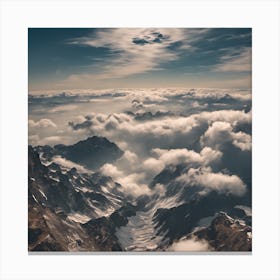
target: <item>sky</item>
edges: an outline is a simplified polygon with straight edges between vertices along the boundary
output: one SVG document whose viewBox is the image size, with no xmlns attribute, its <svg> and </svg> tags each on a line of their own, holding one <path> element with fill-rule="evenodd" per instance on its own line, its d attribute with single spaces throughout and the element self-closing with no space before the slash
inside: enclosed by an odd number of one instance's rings
<svg viewBox="0 0 280 280">
<path fill-rule="evenodd" d="M 57 91 L 79 89 L 147 88 L 222 88 L 251 89 L 251 28 L 245 28 L 112 28 L 29 28 L 28 35 L 28 51 L 29 93 L 36 94 L 51 90 Z"/>
</svg>

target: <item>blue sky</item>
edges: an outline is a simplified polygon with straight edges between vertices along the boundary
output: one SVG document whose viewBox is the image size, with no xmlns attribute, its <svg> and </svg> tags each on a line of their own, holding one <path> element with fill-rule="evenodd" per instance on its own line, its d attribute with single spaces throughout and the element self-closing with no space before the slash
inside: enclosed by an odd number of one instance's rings
<svg viewBox="0 0 280 280">
<path fill-rule="evenodd" d="M 251 28 L 212 28 L 208 29 L 198 28 L 151 28 L 147 29 L 137 28 L 104 29 L 74 28 L 30 28 L 28 35 L 28 57 L 29 79 L 29 92 L 52 90 L 125 88 L 167 87 L 222 88 L 233 88 L 246 89 L 251 88 Z"/>
</svg>

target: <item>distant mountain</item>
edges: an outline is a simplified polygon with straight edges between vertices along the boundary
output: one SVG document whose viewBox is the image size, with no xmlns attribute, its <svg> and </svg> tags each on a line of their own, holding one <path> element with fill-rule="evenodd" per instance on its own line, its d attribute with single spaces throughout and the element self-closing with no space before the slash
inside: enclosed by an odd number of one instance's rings
<svg viewBox="0 0 280 280">
<path fill-rule="evenodd" d="M 69 160 L 82 165 L 90 169 L 97 169 L 104 164 L 115 161 L 123 155 L 123 152 L 115 143 L 111 142 L 105 137 L 101 137 L 93 136 L 69 146 L 61 144 L 53 146 L 53 148 L 49 146 L 40 146 L 36 147 L 36 150 L 44 154 L 42 155 L 50 160 L 54 155 L 59 155 Z"/>
<path fill-rule="evenodd" d="M 135 120 L 140 121 L 144 121 L 153 119 L 157 119 L 169 116 L 175 116 L 175 114 L 169 111 L 156 111 L 155 113 L 149 112 L 151 111 L 145 112 L 136 112 L 136 113 L 129 111 L 124 112 L 129 115 L 134 117 Z"/>
</svg>

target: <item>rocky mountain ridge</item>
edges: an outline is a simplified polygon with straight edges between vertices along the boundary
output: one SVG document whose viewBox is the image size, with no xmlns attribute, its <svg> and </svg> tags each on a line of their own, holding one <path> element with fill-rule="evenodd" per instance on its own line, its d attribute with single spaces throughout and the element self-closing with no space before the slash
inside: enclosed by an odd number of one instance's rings
<svg viewBox="0 0 280 280">
<path fill-rule="evenodd" d="M 209 243 L 209 248 L 218 251 L 248 251 L 252 250 L 251 227 L 251 212 L 244 198 L 226 193 L 222 194 L 216 191 L 201 194 L 202 187 L 198 185 L 185 188 L 177 184 L 175 179 L 186 172 L 188 166 L 182 164 L 172 167 L 167 167 L 154 177 L 150 185 L 151 190 L 155 191 L 157 184 L 161 184 L 165 189 L 163 194 L 144 195 L 133 199 L 126 194 L 122 186 L 110 177 L 104 175 L 97 170 L 89 169 L 82 172 L 74 168 L 67 168 L 53 161 L 53 157 L 58 155 L 73 160 L 75 153 L 81 152 L 93 161 L 100 156 L 93 143 L 97 146 L 111 147 L 116 152 L 109 160 L 119 157 L 122 152 L 115 148 L 115 144 L 107 140 L 92 137 L 71 146 L 57 145 L 53 148 L 49 146 L 28 147 L 28 251 L 167 251 L 172 244 L 180 240 L 193 238 L 205 240 Z M 75 163 L 83 165 L 87 161 L 82 157 L 75 157 Z M 86 154 L 89 145 L 91 147 Z"/>
</svg>

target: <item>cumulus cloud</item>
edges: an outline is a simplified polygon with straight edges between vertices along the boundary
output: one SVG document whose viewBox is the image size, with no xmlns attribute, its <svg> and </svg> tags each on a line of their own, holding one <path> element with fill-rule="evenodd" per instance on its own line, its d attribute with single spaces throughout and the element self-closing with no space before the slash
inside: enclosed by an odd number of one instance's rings
<svg viewBox="0 0 280 280">
<path fill-rule="evenodd" d="M 55 128 L 57 127 L 55 123 L 52 120 L 48 119 L 41 119 L 38 121 L 37 122 L 31 119 L 28 122 L 29 128 L 51 128 L 49 127 Z"/>
<path fill-rule="evenodd" d="M 180 131 L 186 132 L 190 131 L 194 127 L 199 126 L 203 123 L 211 123 L 217 121 L 225 121 L 233 124 L 251 122 L 251 113 L 246 113 L 243 111 L 235 110 L 221 110 L 219 111 L 209 112 L 205 112 L 197 114 L 192 115 L 187 117 L 173 117 L 168 116 L 160 120 L 151 120 L 147 122 L 139 123 L 134 121 L 133 117 L 124 113 L 105 114 L 97 113 L 93 113 L 87 116 L 87 120 L 91 120 L 92 124 L 92 128 L 99 130 L 108 130 L 117 129 L 122 132 L 128 132 L 132 134 L 137 134 L 145 133 L 162 135 L 165 134 L 172 134 L 173 132 Z M 81 126 L 84 123 L 80 123 Z"/>
<path fill-rule="evenodd" d="M 165 166 L 165 163 L 160 161 L 160 160 L 151 157 L 151 158 L 146 159 L 143 163 L 143 167 L 147 170 L 147 173 L 151 173 L 152 175 L 152 176 L 162 171 L 162 170 Z"/>
<path fill-rule="evenodd" d="M 203 145 L 207 145 L 211 147 L 220 148 L 223 144 L 231 142 L 237 147 L 241 149 L 242 151 L 251 150 L 251 135 L 249 135 L 245 133 L 240 131 L 239 132 L 235 132 L 234 133 L 232 124 L 231 124 L 227 122 L 216 121 L 211 125 L 201 138 L 201 140 L 200 140 Z"/>
<path fill-rule="evenodd" d="M 218 148 L 219 146 L 232 140 L 231 131 L 232 133 L 232 127 L 230 123 L 224 122 L 214 122 L 208 129 L 204 134 L 201 140 L 201 142 L 212 147 L 215 146 Z"/>
<path fill-rule="evenodd" d="M 213 122 L 221 121 L 228 122 L 234 125 L 238 123 L 250 123 L 252 118 L 251 111 L 247 113 L 243 111 L 239 110 L 217 110 L 219 111 L 207 112 L 203 112 L 193 116 L 197 116 L 198 119 L 203 120 L 207 120 L 210 125 Z"/>
<path fill-rule="evenodd" d="M 192 115 L 187 117 L 177 116 L 167 116 L 161 119 L 153 119 L 142 122 L 138 122 L 130 115 L 123 113 L 107 114 L 93 113 L 87 117 L 90 118 L 82 123 L 71 123 L 71 127 L 75 127 L 75 129 L 86 129 L 97 135 L 101 135 L 109 138 L 116 142 L 120 141 L 127 141 L 134 144 L 133 149 L 135 150 L 145 146 L 149 150 L 155 147 L 166 148 L 173 147 L 177 148 L 186 146 L 192 143 L 204 133 L 208 126 L 215 122 L 220 121 L 229 122 L 233 127 L 237 124 L 251 122 L 251 113 L 245 113 L 244 111 L 222 110 L 221 111 L 207 112 Z M 240 134 L 236 139 L 237 143 L 242 138 Z M 91 124 L 88 128 L 88 122 L 90 120 Z M 138 151 L 139 152 L 148 152 L 146 151 Z"/>
<path fill-rule="evenodd" d="M 129 164 L 133 164 L 137 163 L 138 160 L 138 156 L 134 153 L 128 150 L 126 150 L 123 155 L 121 159 L 118 160 L 121 161 L 123 159 L 129 163 Z"/>
<path fill-rule="evenodd" d="M 119 171 L 117 167 L 112 164 L 107 164 L 109 163 L 105 164 L 100 168 L 100 170 L 104 175 L 109 176 L 115 179 L 121 178 L 124 174 L 120 170 Z"/>
<path fill-rule="evenodd" d="M 168 150 L 160 149 L 154 149 L 153 152 L 159 157 L 158 159 L 168 165 L 169 164 L 176 164 L 192 162 L 199 162 L 199 163 L 208 165 L 210 162 L 215 161 L 221 158 L 222 154 L 220 151 L 215 151 L 208 147 L 206 147 L 199 153 L 197 153 L 191 150 L 185 149 L 172 149 Z"/>
<path fill-rule="evenodd" d="M 241 149 L 242 151 L 246 151 L 251 150 L 252 143 L 252 139 L 251 135 L 247 134 L 243 132 L 240 131 L 236 133 L 233 133 L 233 144 L 237 147 Z"/>
<path fill-rule="evenodd" d="M 151 191 L 147 184 L 142 183 L 145 177 L 145 174 L 143 173 L 133 173 L 118 179 L 116 180 L 123 186 L 124 192 L 125 194 L 135 196 L 133 197 L 137 197 L 141 195 L 150 195 L 151 193 Z"/>
<path fill-rule="evenodd" d="M 211 251 L 211 247 L 207 241 L 203 239 L 199 240 L 194 238 L 190 239 L 187 239 L 176 242 L 175 242 L 169 247 L 169 251 L 184 252 L 207 251 Z"/>
<path fill-rule="evenodd" d="M 220 172 L 216 173 L 212 172 L 211 168 L 190 168 L 187 172 L 177 178 L 176 181 L 187 187 L 192 186 L 199 186 L 205 188 L 200 194 L 206 194 L 210 191 L 216 191 L 222 193 L 228 194 L 232 194 L 237 196 L 241 196 L 245 194 L 246 190 L 246 186 L 243 182 L 238 176 L 234 175 L 225 174 Z"/>
<path fill-rule="evenodd" d="M 43 144 L 71 144 L 92 135 L 102 136 L 117 144 L 124 152 L 123 156 L 113 164 L 106 164 L 101 167 L 101 172 L 123 185 L 125 192 L 130 195 L 148 194 L 152 192 L 147 186 L 155 176 L 167 167 L 183 164 L 187 171 L 191 168 L 199 170 L 200 175 L 183 174 L 187 177 L 179 183 L 185 186 L 195 184 L 200 184 L 206 192 L 214 189 L 224 193 L 242 193 L 244 188 L 241 179 L 236 176 L 217 172 L 224 161 L 227 151 L 222 146 L 231 143 L 242 151 L 251 151 L 251 137 L 249 128 L 251 124 L 252 116 L 250 109 L 251 91 L 212 89 L 122 89 L 112 90 L 108 89 L 96 91 L 91 90 L 82 92 L 74 91 L 59 96 L 60 100 L 74 97 L 78 99 L 99 100 L 98 105 L 94 102 L 78 104 L 77 115 L 70 119 L 65 118 L 63 123 L 68 124 L 67 129 L 61 125 L 62 119 L 51 121 L 54 125 L 44 119 L 37 122 L 30 120 L 30 130 L 29 143 Z M 210 102 L 228 105 L 225 110 L 217 110 L 210 106 Z M 236 100 L 239 106 L 248 105 L 245 110 L 232 106 L 232 100 Z M 69 107 L 62 106 L 57 108 L 63 113 L 68 114 L 64 109 Z M 55 122 L 57 122 L 62 133 L 58 133 Z M 164 186 L 159 186 L 158 192 L 163 193 Z M 34 129 L 44 126 L 48 125 L 47 129 Z M 53 98 L 45 96 L 37 99 Z M 206 168 L 211 167 L 216 173 L 211 171 Z M 237 191 L 231 191 L 235 187 Z M 233 173 L 237 172 L 235 168 Z M 216 181 L 215 185 L 212 181 Z"/>
<path fill-rule="evenodd" d="M 147 172 L 152 171 L 155 175 L 167 166 L 173 164 L 171 165 L 186 164 L 190 164 L 194 163 L 199 166 L 204 166 L 208 165 L 212 162 L 215 162 L 221 159 L 222 153 L 217 150 L 213 150 L 208 147 L 204 147 L 199 154 L 194 151 L 186 149 L 168 149 L 170 150 L 162 149 L 153 149 L 153 153 L 154 157 L 149 158 L 143 162 L 143 167 L 146 168 Z"/>
<path fill-rule="evenodd" d="M 147 195 L 151 194 L 151 190 L 150 189 L 147 185 L 143 183 L 145 177 L 145 173 L 133 173 L 127 174 L 122 171 L 116 166 L 112 164 L 104 164 L 100 169 L 100 170 L 104 175 L 112 177 L 116 182 L 120 183 L 123 189 L 124 194 L 128 196 L 138 197 L 138 196 L 146 194 Z"/>
</svg>

